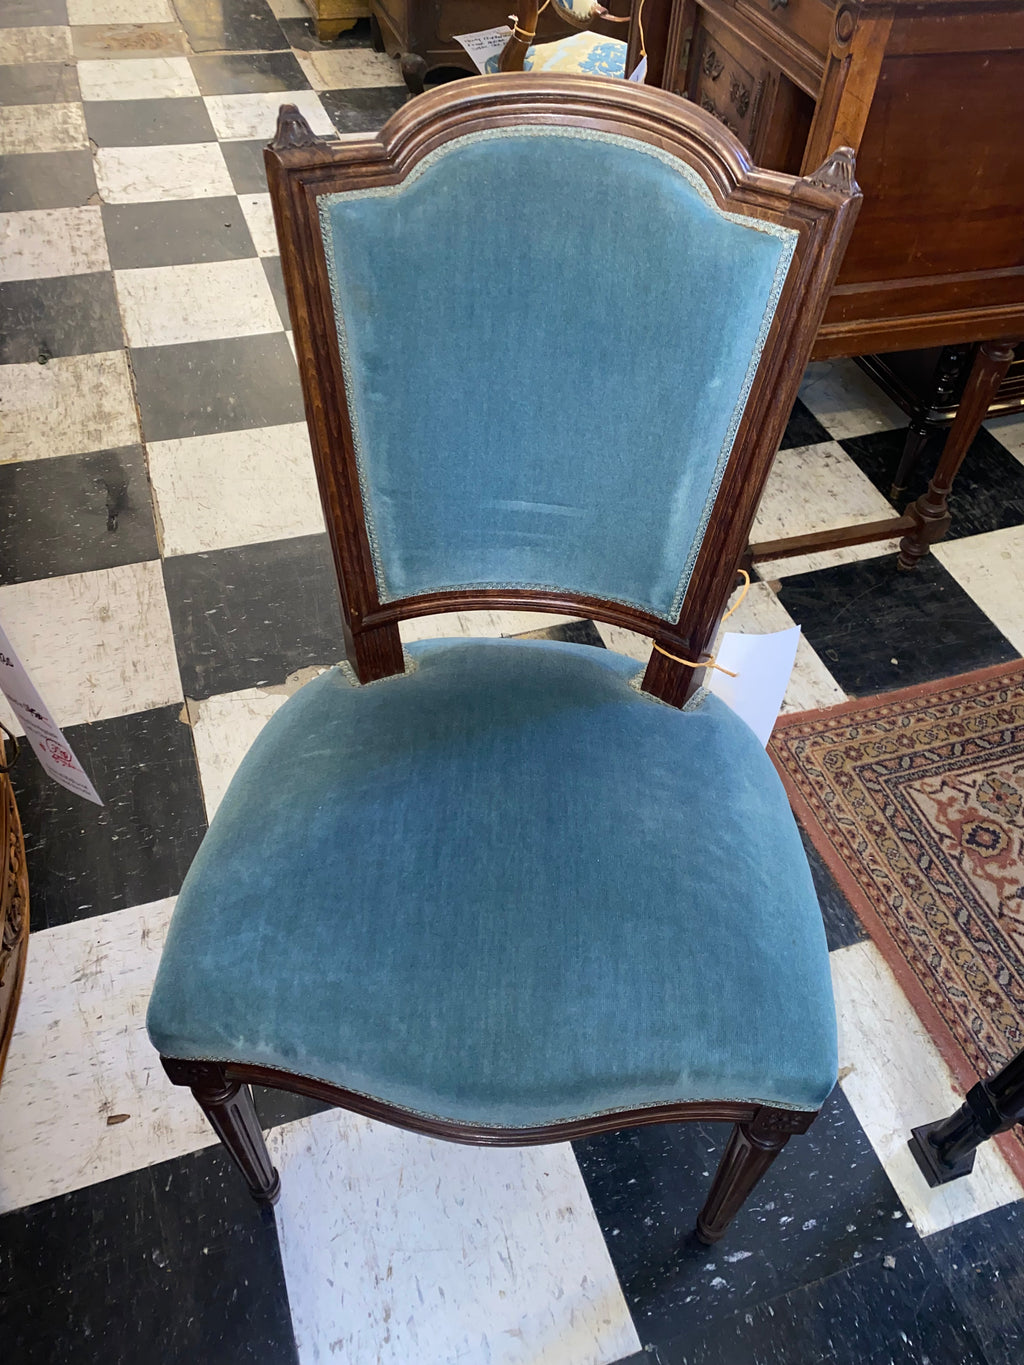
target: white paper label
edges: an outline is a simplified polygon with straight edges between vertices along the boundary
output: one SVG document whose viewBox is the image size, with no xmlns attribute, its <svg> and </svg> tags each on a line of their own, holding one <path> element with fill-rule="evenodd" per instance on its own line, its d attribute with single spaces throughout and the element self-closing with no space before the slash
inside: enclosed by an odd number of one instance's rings
<svg viewBox="0 0 1024 1365">
<path fill-rule="evenodd" d="M 718 670 L 711 670 L 705 676 L 707 689 L 718 696 L 748 724 L 762 744 L 766 746 L 779 713 L 794 665 L 801 632 L 798 625 L 783 631 L 760 635 L 725 632 L 715 656 L 720 667 L 734 672 L 736 676 L 730 677 Z"/>
<path fill-rule="evenodd" d="M 0 687 L 18 718 L 29 742 L 45 771 L 59 784 L 80 796 L 99 805 L 103 804 L 17 656 L 4 630 L 0 626 Z"/>
<path fill-rule="evenodd" d="M 648 60 L 646 55 L 645 55 L 628 78 L 632 82 L 643 83 L 646 77 Z"/>
<path fill-rule="evenodd" d="M 509 27 L 503 26 L 462 35 L 453 35 L 455 40 L 464 48 L 481 73 L 485 73 L 487 60 L 500 54 L 507 44 L 511 34 Z"/>
</svg>

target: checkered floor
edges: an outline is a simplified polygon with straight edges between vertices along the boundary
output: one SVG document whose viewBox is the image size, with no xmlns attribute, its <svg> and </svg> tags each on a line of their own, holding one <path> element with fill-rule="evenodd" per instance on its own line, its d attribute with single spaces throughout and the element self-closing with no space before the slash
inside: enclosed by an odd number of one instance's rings
<svg viewBox="0 0 1024 1365">
<path fill-rule="evenodd" d="M 183 875 L 240 756 L 289 691 L 342 653 L 334 580 L 315 489 L 261 159 L 280 102 L 297 103 L 319 133 L 376 128 L 407 97 L 394 62 L 372 51 L 365 25 L 324 48 L 292 0 L 0 0 L 0 617 L 107 804 L 100 812 L 48 782 L 27 753 L 14 773 L 29 855 L 33 927 L 27 984 L 0 1099 L 0 1339 L 11 1362 L 381 1362 L 600 1365 L 639 1353 L 664 1365 L 829 1361 L 1009 1365 L 1024 1342 L 1023 1190 L 995 1150 L 983 1151 L 971 1181 L 928 1192 L 904 1148 L 910 1125 L 946 1113 L 957 1101 L 944 1066 L 827 872 L 815 862 L 841 1017 L 843 1079 L 810 1137 L 789 1146 L 719 1249 L 701 1249 L 687 1236 L 725 1134 L 716 1127 L 639 1130 L 560 1147 L 503 1153 L 449 1147 L 268 1093 L 258 1098 L 285 1190 L 274 1219 L 255 1211 L 190 1100 L 165 1083 L 141 1024 L 164 928 Z M 913 575 L 896 575 L 887 545 L 778 563 L 764 573 L 729 626 L 763 632 L 798 622 L 805 633 L 785 707 L 802 710 L 1009 660 L 1024 651 L 1024 421 L 1004 419 L 979 435 L 957 486 L 954 533 Z M 759 515 L 758 539 L 889 515 L 886 491 L 906 421 L 850 361 L 811 366 Z M 542 617 L 489 615 L 414 623 L 407 633 L 520 633 L 538 628 L 642 656 L 640 642 L 620 631 Z"/>
</svg>

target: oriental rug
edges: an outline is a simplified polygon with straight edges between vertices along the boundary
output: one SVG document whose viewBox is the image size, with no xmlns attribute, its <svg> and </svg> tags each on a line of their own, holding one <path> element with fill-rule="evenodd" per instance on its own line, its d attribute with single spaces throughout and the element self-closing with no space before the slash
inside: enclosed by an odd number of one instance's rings
<svg viewBox="0 0 1024 1365">
<path fill-rule="evenodd" d="M 848 703 L 825 711 L 799 713 L 780 719 L 769 746 L 797 815 L 964 1089 L 1001 1066 L 1024 1047 L 1024 662 Z M 1024 1177 L 1024 1129 L 1019 1125 L 999 1143 L 1020 1176 Z"/>
</svg>

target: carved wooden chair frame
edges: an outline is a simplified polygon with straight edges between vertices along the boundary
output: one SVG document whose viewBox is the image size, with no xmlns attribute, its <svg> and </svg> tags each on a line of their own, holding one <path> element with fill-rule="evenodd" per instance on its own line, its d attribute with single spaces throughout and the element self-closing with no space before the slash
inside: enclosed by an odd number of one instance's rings
<svg viewBox="0 0 1024 1365">
<path fill-rule="evenodd" d="M 510 37 L 499 57 L 498 70 L 502 73 L 523 72 L 524 60 L 531 45 L 535 42 L 539 18 L 542 7 L 538 0 L 519 0 L 517 7 L 519 14 L 509 17 L 514 21 Z M 606 23 L 631 23 L 631 15 L 620 16 L 611 14 L 602 8 L 599 18 Z"/>
<path fill-rule="evenodd" d="M 294 107 L 285 107 L 265 155 L 316 469 L 339 581 L 347 658 L 363 683 L 404 671 L 398 621 L 413 616 L 478 609 L 535 610 L 599 619 L 645 635 L 674 655 L 700 661 L 712 642 L 838 266 L 860 205 L 851 152 L 839 148 L 815 174 L 800 180 L 753 168 L 739 142 L 699 108 L 660 91 L 601 78 L 560 75 L 496 76 L 459 81 L 410 102 L 377 134 L 330 143 L 316 137 Z M 672 623 L 615 602 L 562 592 L 488 589 L 441 592 L 380 602 L 367 534 L 316 200 L 324 193 L 400 183 L 435 147 L 472 132 L 525 124 L 582 126 L 653 144 L 696 169 L 721 207 L 798 230 L 795 257 L 769 333 L 720 491 L 677 622 Z M 689 1102 L 610 1113 L 566 1122 L 511 1130 L 424 1117 L 308 1077 L 255 1065 L 162 1058 L 171 1081 L 189 1086 L 259 1201 L 273 1201 L 280 1190 L 247 1088 L 251 1083 L 286 1089 L 406 1129 L 467 1144 L 514 1146 L 560 1142 L 618 1128 L 676 1121 L 728 1121 L 736 1125 L 697 1226 L 704 1242 L 717 1240 L 754 1185 L 792 1135 L 809 1129 L 816 1113 L 738 1102 Z M 673 706 L 681 706 L 702 681 L 703 673 L 654 651 L 643 679 L 643 689 Z"/>
</svg>

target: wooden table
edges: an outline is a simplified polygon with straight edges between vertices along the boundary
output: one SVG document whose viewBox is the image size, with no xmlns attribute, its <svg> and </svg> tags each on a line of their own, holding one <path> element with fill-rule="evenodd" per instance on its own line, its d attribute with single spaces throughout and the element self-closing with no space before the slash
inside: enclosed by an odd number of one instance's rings
<svg viewBox="0 0 1024 1365">
<path fill-rule="evenodd" d="M 813 350 L 813 359 L 981 343 L 929 491 L 899 518 L 751 547 L 757 559 L 775 558 L 902 535 L 900 565 L 910 569 L 949 526 L 947 499 L 953 479 L 1013 360 L 1012 344 L 1024 337 L 1024 0 L 643 0 L 642 19 L 648 55 L 648 82 L 694 99 L 734 130 L 761 165 L 794 173 L 807 172 L 841 144 L 855 148 L 864 204 Z M 631 31 L 631 58 L 639 54 L 638 0 Z"/>
</svg>

